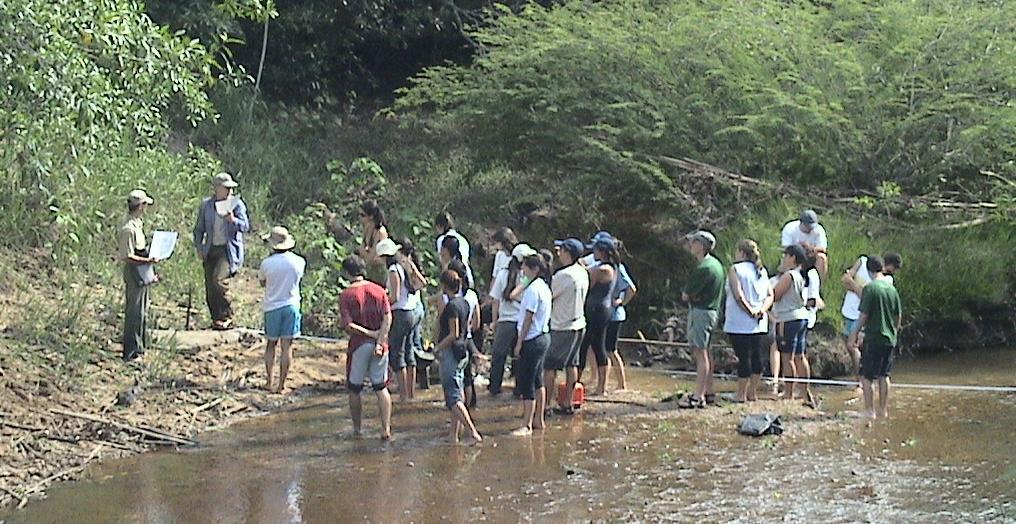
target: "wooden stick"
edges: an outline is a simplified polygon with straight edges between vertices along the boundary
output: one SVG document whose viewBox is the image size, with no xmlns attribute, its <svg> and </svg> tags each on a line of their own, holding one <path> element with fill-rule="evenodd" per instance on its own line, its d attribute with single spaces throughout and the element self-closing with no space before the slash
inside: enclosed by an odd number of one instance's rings
<svg viewBox="0 0 1016 524">
<path fill-rule="evenodd" d="M 78 413 L 57 409 L 50 409 L 50 412 L 59 415 L 86 420 L 112 426 L 127 431 L 158 440 L 169 441 L 180 445 L 189 446 L 193 446 L 198 444 L 197 442 L 189 439 L 149 428 L 147 429 L 134 426 L 84 413 Z"/>
<path fill-rule="evenodd" d="M 196 408 L 196 409 L 192 410 L 192 414 L 196 414 L 200 412 L 211 408 L 223 402 L 224 397 L 219 397 Z"/>
<path fill-rule="evenodd" d="M 690 347 L 690 344 L 686 342 L 677 342 L 653 340 L 625 338 L 619 338 L 617 342 L 621 343 L 636 344 L 657 345 L 671 347 Z M 714 348 L 719 347 L 730 347 L 728 346 L 717 346 L 710 346 Z"/>
</svg>

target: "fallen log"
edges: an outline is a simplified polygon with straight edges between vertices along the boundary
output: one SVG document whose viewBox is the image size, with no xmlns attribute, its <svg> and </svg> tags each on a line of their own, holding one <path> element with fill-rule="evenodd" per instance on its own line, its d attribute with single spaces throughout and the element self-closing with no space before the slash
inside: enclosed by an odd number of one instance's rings
<svg viewBox="0 0 1016 524">
<path fill-rule="evenodd" d="M 122 430 L 135 433 L 158 441 L 166 441 L 185 446 L 197 446 L 198 442 L 187 438 L 171 434 L 152 428 L 145 428 L 134 426 L 116 421 L 84 413 L 79 413 L 57 409 L 50 409 L 50 412 L 59 415 L 86 420 L 115 427 Z"/>
</svg>

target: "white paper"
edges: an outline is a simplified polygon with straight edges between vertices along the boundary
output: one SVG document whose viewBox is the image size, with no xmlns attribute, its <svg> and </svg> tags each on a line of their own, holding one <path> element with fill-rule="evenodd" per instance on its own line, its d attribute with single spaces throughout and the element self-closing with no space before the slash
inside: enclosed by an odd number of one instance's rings
<svg viewBox="0 0 1016 524">
<path fill-rule="evenodd" d="M 220 216 L 224 216 L 231 212 L 237 205 L 239 199 L 234 196 L 230 196 L 223 200 L 215 201 L 215 205 L 216 211 Z"/>
<path fill-rule="evenodd" d="M 155 231 L 150 245 L 149 254 L 150 257 L 158 260 L 164 260 L 169 258 L 173 252 L 178 239 L 178 233 L 174 231 Z"/>
</svg>

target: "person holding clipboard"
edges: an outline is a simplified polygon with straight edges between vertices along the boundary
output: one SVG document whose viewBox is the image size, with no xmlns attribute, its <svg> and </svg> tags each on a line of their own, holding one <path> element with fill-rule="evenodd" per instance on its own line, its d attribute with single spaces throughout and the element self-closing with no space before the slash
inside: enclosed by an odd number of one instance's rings
<svg viewBox="0 0 1016 524">
<path fill-rule="evenodd" d="M 243 263 L 244 255 L 243 234 L 250 230 L 250 225 L 245 204 L 239 196 L 234 195 L 234 190 L 238 185 L 229 173 L 223 172 L 213 176 L 213 195 L 203 200 L 199 208 L 193 234 L 193 240 L 199 256 L 203 261 L 204 275 L 207 305 L 212 319 L 212 329 L 223 330 L 232 328 L 233 313 L 227 293 L 228 289 L 228 279 L 238 272 Z"/>
<path fill-rule="evenodd" d="M 123 276 L 126 291 L 125 298 L 124 330 L 122 344 L 122 354 L 124 362 L 129 362 L 143 356 L 147 339 L 146 321 L 149 302 L 149 285 L 154 282 L 154 278 L 146 278 L 145 274 L 153 274 L 150 266 L 160 261 L 148 255 L 148 243 L 144 232 L 143 215 L 154 200 L 141 189 L 135 189 L 127 195 L 128 214 L 118 234 L 118 257 L 123 265 Z"/>
</svg>

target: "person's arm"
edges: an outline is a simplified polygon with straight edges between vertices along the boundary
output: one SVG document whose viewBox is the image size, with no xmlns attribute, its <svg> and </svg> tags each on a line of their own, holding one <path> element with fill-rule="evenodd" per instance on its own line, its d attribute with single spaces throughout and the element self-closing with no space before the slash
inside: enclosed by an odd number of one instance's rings
<svg viewBox="0 0 1016 524">
<path fill-rule="evenodd" d="M 736 303 L 740 306 L 742 310 L 752 316 L 756 316 L 756 311 L 753 310 L 747 300 L 739 281 L 735 268 L 731 266 L 728 271 L 728 284 L 735 299 Z"/>
<path fill-rule="evenodd" d="M 859 295 L 861 294 L 863 288 L 856 283 L 855 279 L 857 274 L 860 269 L 861 261 L 859 257 L 850 269 L 844 273 L 841 278 L 841 282 L 845 289 Z"/>
<path fill-rule="evenodd" d="M 137 251 L 135 239 L 135 231 L 128 229 L 124 229 L 120 232 L 121 257 L 124 262 L 131 265 L 139 265 L 157 263 L 157 259 L 136 255 Z"/>
<path fill-rule="evenodd" d="M 397 302 L 401 293 L 402 279 L 398 272 L 390 270 L 387 277 L 387 286 L 389 303 L 393 304 Z"/>
<path fill-rule="evenodd" d="M 767 294 L 760 308 L 757 313 L 760 317 L 771 308 L 775 301 L 774 298 L 774 292 L 772 286 L 767 286 Z"/>
<path fill-rule="evenodd" d="M 258 279 L 261 286 L 262 287 L 266 287 L 267 280 L 266 277 L 263 267 L 260 267 L 258 273 Z"/>
<path fill-rule="evenodd" d="M 820 224 L 815 227 L 818 228 L 818 233 L 815 246 L 814 247 L 817 252 L 822 253 L 827 253 L 827 236 L 825 230 Z"/>
<path fill-rule="evenodd" d="M 380 355 L 384 353 L 382 346 L 387 345 L 388 341 L 388 338 L 393 316 L 390 310 L 389 310 L 384 313 L 379 330 L 377 332 L 377 347 L 375 354 Z"/>
<path fill-rule="evenodd" d="M 470 324 L 469 328 L 471 332 L 475 331 L 479 329 L 481 324 L 481 315 L 479 307 L 474 306 L 472 309 L 472 313 L 470 317 Z"/>
<path fill-rule="evenodd" d="M 435 352 L 439 352 L 449 348 L 459 339 L 461 332 L 461 328 L 459 318 L 452 314 L 448 320 L 449 332 L 447 336 L 438 342 L 435 347 Z"/>
<path fill-rule="evenodd" d="M 198 210 L 195 225 L 192 232 L 194 245 L 200 258 L 204 259 L 207 254 L 207 250 L 204 247 L 204 240 L 206 231 L 204 217 L 204 209 L 205 205 L 203 201 Z"/>
<path fill-rule="evenodd" d="M 859 347 L 859 334 L 864 325 L 867 323 L 868 318 L 868 314 L 862 311 L 854 328 L 850 334 L 848 341 L 848 346 L 855 348 Z"/>
<path fill-rule="evenodd" d="M 787 292 L 790 289 L 793 278 L 788 271 L 781 275 L 774 289 L 774 300 L 777 301 L 781 299 Z"/>
<path fill-rule="evenodd" d="M 690 302 L 694 300 L 703 292 L 704 284 L 704 280 L 702 272 L 700 268 L 696 268 L 690 276 L 687 284 L 686 284 L 682 293 L 682 300 L 686 302 Z"/>
<path fill-rule="evenodd" d="M 625 290 L 620 298 L 619 306 L 627 306 L 634 298 L 638 291 L 634 283 L 629 281 L 628 288 Z"/>
<path fill-rule="evenodd" d="M 403 269 L 406 270 L 406 273 L 412 284 L 414 289 L 419 290 L 426 288 L 427 283 L 426 278 L 416 265 L 415 263 L 408 259 L 406 259 L 406 263 L 402 264 Z"/>
<path fill-rule="evenodd" d="M 247 233 L 250 229 L 250 225 L 245 204 L 242 199 L 238 199 L 237 203 L 233 210 L 226 215 L 225 219 L 233 224 L 240 233 Z"/>
<path fill-rule="evenodd" d="M 515 357 L 519 357 L 520 355 L 525 336 L 529 331 L 533 323 L 534 313 L 533 311 L 525 310 L 521 330 L 518 335 L 514 352 Z"/>
</svg>

